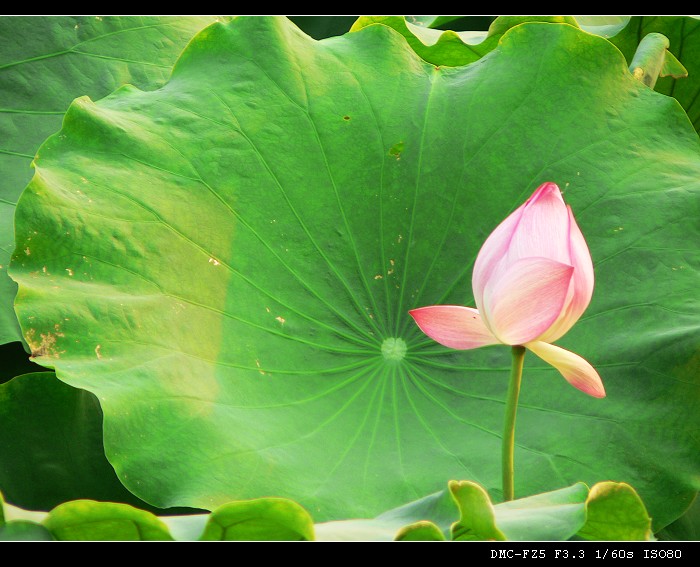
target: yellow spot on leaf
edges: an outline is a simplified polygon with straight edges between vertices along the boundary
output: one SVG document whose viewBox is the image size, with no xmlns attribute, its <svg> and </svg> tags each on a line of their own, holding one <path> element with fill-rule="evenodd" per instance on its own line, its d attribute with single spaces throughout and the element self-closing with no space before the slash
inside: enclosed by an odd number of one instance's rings
<svg viewBox="0 0 700 567">
<path fill-rule="evenodd" d="M 31 329 L 25 334 L 25 338 L 30 349 L 32 358 L 43 357 L 59 358 L 59 355 L 66 351 L 58 351 L 56 347 L 56 337 L 58 336 L 62 337 L 63 333 L 40 333 L 40 339 L 36 339 L 36 329 Z"/>
</svg>

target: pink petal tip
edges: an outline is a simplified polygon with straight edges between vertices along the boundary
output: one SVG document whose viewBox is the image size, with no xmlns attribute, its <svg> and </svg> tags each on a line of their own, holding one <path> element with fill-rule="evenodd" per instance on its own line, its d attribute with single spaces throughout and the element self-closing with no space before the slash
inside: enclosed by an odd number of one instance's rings
<svg viewBox="0 0 700 567">
<path fill-rule="evenodd" d="M 478 310 L 468 307 L 452 305 L 438 305 L 414 309 L 409 312 L 421 330 L 432 339 L 443 345 L 453 349 L 466 350 L 499 343 L 498 339 L 491 333 L 482 320 Z"/>
</svg>

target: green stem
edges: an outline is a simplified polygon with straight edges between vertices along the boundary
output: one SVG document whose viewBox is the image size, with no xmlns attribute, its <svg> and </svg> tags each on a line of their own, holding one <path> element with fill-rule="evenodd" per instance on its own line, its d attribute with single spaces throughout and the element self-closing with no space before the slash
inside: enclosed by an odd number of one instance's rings
<svg viewBox="0 0 700 567">
<path fill-rule="evenodd" d="M 502 463 L 503 497 L 504 501 L 514 500 L 514 453 L 515 423 L 523 369 L 524 358 L 526 349 L 522 346 L 512 346 L 512 365 L 508 392 L 505 409 L 505 420 L 502 447 Z"/>
</svg>

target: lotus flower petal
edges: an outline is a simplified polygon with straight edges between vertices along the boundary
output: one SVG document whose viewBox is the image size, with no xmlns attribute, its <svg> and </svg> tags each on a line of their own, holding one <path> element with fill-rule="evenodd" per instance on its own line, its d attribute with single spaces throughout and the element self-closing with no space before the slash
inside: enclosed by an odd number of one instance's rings
<svg viewBox="0 0 700 567">
<path fill-rule="evenodd" d="M 560 347 L 540 341 L 536 341 L 524 345 L 543 360 L 556 368 L 572 386 L 596 398 L 602 398 L 606 396 L 605 390 L 601 379 L 595 369 L 582 357 Z"/>
<path fill-rule="evenodd" d="M 577 321 L 590 303 L 595 280 L 590 252 L 571 210 L 565 203 L 557 184 L 548 182 L 541 185 L 528 200 L 498 225 L 485 241 L 475 261 L 472 278 L 472 286 L 477 309 L 451 305 L 420 308 L 410 312 L 421 329 L 437 342 L 454 349 L 469 349 L 500 342 L 509 345 L 525 345 L 543 359 L 557 368 L 573 386 L 595 397 L 605 397 L 605 392 L 600 377 L 589 363 L 575 354 L 550 344 L 565 334 Z"/>
<path fill-rule="evenodd" d="M 571 265 L 569 243 L 569 217 L 558 187 L 553 183 L 543 183 L 525 203 L 509 216 L 492 232 L 483 245 L 477 257 L 474 268 L 472 282 L 477 308 L 481 310 L 484 290 L 487 286 L 491 286 L 504 277 L 505 271 L 517 261 L 524 258 L 539 257 L 546 258 Z"/>
<path fill-rule="evenodd" d="M 492 332 L 501 342 L 511 345 L 520 345 L 537 339 L 546 331 L 559 316 L 567 299 L 574 268 L 569 265 L 545 258 L 524 258 L 513 263 L 494 286 L 485 288 L 483 315 L 486 324 Z"/>
<path fill-rule="evenodd" d="M 523 204 L 498 225 L 483 244 L 475 261 L 472 278 L 472 285 L 475 301 L 478 309 L 483 309 L 483 293 L 492 276 L 502 261 L 507 252 L 508 246 L 519 223 L 521 214 L 526 204 Z"/>
<path fill-rule="evenodd" d="M 569 219 L 569 234 L 568 238 L 571 262 L 574 267 L 574 272 L 572 281 L 571 296 L 559 318 L 540 339 L 547 342 L 555 341 L 565 334 L 581 316 L 588 306 L 592 296 L 594 284 L 594 274 L 591 256 L 584 238 L 574 218 L 570 207 L 567 207 Z"/>
<path fill-rule="evenodd" d="M 511 264 L 519 259 L 529 257 L 544 257 L 564 263 L 571 263 L 568 244 L 569 236 L 569 219 L 566 206 L 557 185 L 553 183 L 545 183 L 538 188 L 526 202 L 517 228 L 514 232 L 504 259 L 505 263 Z"/>
<path fill-rule="evenodd" d="M 469 307 L 446 305 L 438 305 L 416 309 L 409 312 L 423 332 L 431 338 L 441 344 L 450 348 L 464 350 L 501 343 L 487 328 L 477 310 Z"/>
</svg>

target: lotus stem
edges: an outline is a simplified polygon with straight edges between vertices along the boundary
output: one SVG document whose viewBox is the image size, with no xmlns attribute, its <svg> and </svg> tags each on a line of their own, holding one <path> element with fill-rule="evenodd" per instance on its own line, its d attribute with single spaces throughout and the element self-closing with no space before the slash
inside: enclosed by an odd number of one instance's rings
<svg viewBox="0 0 700 567">
<path fill-rule="evenodd" d="M 512 346 L 512 365 L 508 392 L 506 401 L 504 431 L 502 442 L 502 467 L 503 497 L 504 501 L 510 501 L 514 499 L 514 448 L 516 415 L 521 384 L 524 359 L 526 349 L 522 346 Z"/>
</svg>

